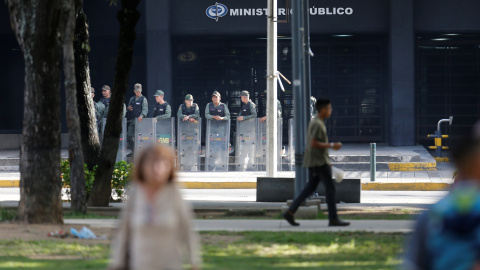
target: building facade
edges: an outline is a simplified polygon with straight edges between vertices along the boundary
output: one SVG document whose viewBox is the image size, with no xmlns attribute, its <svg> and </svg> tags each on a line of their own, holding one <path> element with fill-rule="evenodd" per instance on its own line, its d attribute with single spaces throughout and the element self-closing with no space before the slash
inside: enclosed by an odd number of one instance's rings
<svg viewBox="0 0 480 270">
<path fill-rule="evenodd" d="M 435 132 L 437 120 L 454 116 L 453 125 L 444 130 L 454 140 L 480 118 L 480 15 L 480 2 L 475 0 L 310 0 L 311 48 L 315 56 L 311 59 L 312 96 L 331 98 L 335 111 L 328 123 L 331 140 L 354 143 L 377 142 L 397 146 L 434 143 L 426 135 Z M 212 92 L 217 89 L 222 95 L 222 101 L 227 103 L 234 119 L 240 109 L 240 90 L 248 90 L 260 111 L 264 110 L 264 91 L 266 87 L 266 13 L 267 1 L 249 0 L 222 0 L 221 4 L 210 0 L 144 0 L 140 7 L 142 18 L 138 26 L 133 68 L 129 83 L 131 90 L 136 82 L 141 82 L 152 106 L 154 90 L 162 89 L 175 112 L 187 93 L 193 95 L 203 112 Z M 6 88 L 0 101 L 0 133 L 21 133 L 23 90 L 23 67 L 22 58 L 10 29 L 6 6 L 0 3 L 0 56 L 7 63 L 0 66 L 0 84 Z M 118 24 L 115 19 L 116 8 L 103 2 L 86 1 L 85 11 L 89 17 L 92 48 L 90 56 L 93 87 L 99 90 L 101 86 L 112 82 L 118 35 Z M 278 70 L 291 79 L 292 67 L 289 14 L 291 10 L 286 0 L 278 0 L 279 17 Z M 279 93 L 285 121 L 293 116 L 293 102 L 291 88 L 287 86 L 286 91 Z M 286 123 L 283 138 L 287 138 Z"/>
</svg>

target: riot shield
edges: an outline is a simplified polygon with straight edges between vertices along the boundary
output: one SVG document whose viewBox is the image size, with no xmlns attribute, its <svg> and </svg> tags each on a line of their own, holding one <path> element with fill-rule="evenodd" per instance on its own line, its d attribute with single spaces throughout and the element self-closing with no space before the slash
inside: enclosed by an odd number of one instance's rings
<svg viewBox="0 0 480 270">
<path fill-rule="evenodd" d="M 206 137 L 206 150 L 205 171 L 228 171 L 229 159 L 230 119 L 229 121 L 207 120 Z"/>
<path fill-rule="evenodd" d="M 144 118 L 140 123 L 136 118 L 131 121 L 137 121 L 135 124 L 135 146 L 134 155 L 135 157 L 144 149 L 154 144 L 155 142 L 155 127 L 157 120 L 156 118 Z"/>
<path fill-rule="evenodd" d="M 255 161 L 255 157 L 257 140 L 257 119 L 251 119 L 243 121 L 237 121 L 236 136 L 236 145 L 235 150 L 236 154 L 235 159 L 236 167 L 237 171 L 254 171 L 257 169 L 257 165 Z"/>
<path fill-rule="evenodd" d="M 120 135 L 118 151 L 117 152 L 116 162 L 122 161 L 126 161 L 127 142 L 126 139 L 127 129 L 126 118 L 122 118 L 122 131 Z M 104 131 L 106 124 L 106 118 L 101 119 L 101 133 L 97 135 L 99 135 L 100 142 L 102 145 L 103 141 L 103 137 Z"/>
<path fill-rule="evenodd" d="M 127 131 L 127 129 L 126 118 L 123 118 L 122 121 L 122 133 L 120 134 L 119 147 L 117 153 L 116 163 L 117 162 L 122 161 L 126 161 L 127 141 L 126 137 Z"/>
<path fill-rule="evenodd" d="M 173 118 L 161 119 L 157 119 L 156 125 L 155 142 L 162 145 L 170 147 L 173 149 L 175 146 L 175 118 L 171 117 Z"/>
<path fill-rule="evenodd" d="M 293 171 L 295 166 L 295 149 L 294 130 L 294 119 L 292 118 L 293 119 L 289 119 L 288 125 L 289 123 L 289 133 L 288 142 L 289 146 L 287 158 L 288 156 L 288 162 L 290 170 L 291 171 Z"/>
<path fill-rule="evenodd" d="M 200 171 L 200 163 L 201 141 L 201 118 L 194 122 L 187 121 L 183 121 L 179 117 L 178 122 L 177 142 L 178 144 L 178 157 L 181 171 Z"/>
<path fill-rule="evenodd" d="M 266 171 L 266 166 L 267 144 L 267 122 L 266 121 L 262 122 L 258 122 L 258 130 L 256 156 L 257 167 L 258 171 Z M 282 141 L 283 137 L 282 135 L 283 131 L 283 119 L 278 117 L 277 122 L 277 170 L 280 171 L 282 170 L 282 152 L 283 145 Z"/>
</svg>

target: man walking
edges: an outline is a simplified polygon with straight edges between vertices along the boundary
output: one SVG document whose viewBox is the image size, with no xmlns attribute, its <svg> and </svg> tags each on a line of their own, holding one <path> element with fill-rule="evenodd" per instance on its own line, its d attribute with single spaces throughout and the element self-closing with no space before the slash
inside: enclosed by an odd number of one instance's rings
<svg viewBox="0 0 480 270">
<path fill-rule="evenodd" d="M 324 121 L 331 116 L 332 108 L 330 100 L 326 99 L 319 99 L 316 103 L 316 108 L 318 112 L 316 117 L 312 119 L 309 125 L 307 134 L 306 149 L 304 156 L 304 161 L 303 165 L 308 168 L 310 177 L 309 181 L 298 197 L 294 200 L 289 209 L 283 216 L 292 226 L 298 226 L 294 219 L 294 215 L 299 207 L 311 194 L 315 192 L 321 179 L 326 189 L 326 199 L 328 207 L 329 221 L 329 226 L 347 226 L 351 223 L 342 221 L 338 217 L 336 207 L 335 192 L 335 188 L 333 180 L 328 148 L 339 150 L 342 146 L 340 142 L 334 143 L 329 143 Z"/>
<path fill-rule="evenodd" d="M 188 121 L 193 122 L 197 120 L 200 116 L 199 108 L 197 104 L 192 102 L 194 101 L 192 94 L 187 94 L 185 97 L 185 102 L 179 106 L 179 111 L 178 109 L 177 117 L 183 121 Z"/>
<path fill-rule="evenodd" d="M 146 117 L 148 113 L 148 103 L 146 98 L 142 94 L 142 88 L 141 84 L 137 83 L 134 87 L 134 91 L 135 95 L 129 101 L 127 109 L 128 109 L 129 113 L 127 121 L 128 121 L 127 142 L 128 147 L 132 152 L 127 157 L 131 157 L 134 150 L 135 138 L 135 127 L 138 120 L 139 124 L 145 116 Z"/>
<path fill-rule="evenodd" d="M 237 116 L 237 120 L 241 122 L 242 121 L 256 118 L 257 116 L 257 110 L 256 106 L 249 98 L 249 92 L 245 90 L 240 93 L 242 105 L 241 106 L 241 110 L 238 117 Z"/>
<path fill-rule="evenodd" d="M 164 92 L 161 90 L 157 90 L 154 96 L 156 101 L 156 104 L 154 108 L 153 117 L 155 117 L 158 119 L 164 119 L 171 118 L 171 106 L 164 99 Z"/>
</svg>

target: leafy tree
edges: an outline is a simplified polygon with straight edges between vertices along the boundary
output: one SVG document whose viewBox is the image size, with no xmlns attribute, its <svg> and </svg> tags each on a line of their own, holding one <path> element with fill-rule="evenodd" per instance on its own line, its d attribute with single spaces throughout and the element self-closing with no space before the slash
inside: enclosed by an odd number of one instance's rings
<svg viewBox="0 0 480 270">
<path fill-rule="evenodd" d="M 63 57 L 63 62 L 65 81 L 66 105 L 67 124 L 69 132 L 69 157 L 72 176 L 71 190 L 72 194 L 71 207 L 73 212 L 86 213 L 86 198 L 85 185 L 84 162 L 81 140 L 80 123 L 77 106 L 77 86 L 76 81 L 74 53 L 73 41 L 75 26 L 75 8 L 73 0 L 64 1 L 68 8 L 68 15 L 64 34 Z"/>
<path fill-rule="evenodd" d="M 75 68 L 77 95 L 77 105 L 80 121 L 81 139 L 83 154 L 87 165 L 90 170 L 97 164 L 100 151 L 100 143 L 97 128 L 94 105 L 90 88 L 91 87 L 89 61 L 88 54 L 90 50 L 89 39 L 89 28 L 88 19 L 83 9 L 84 0 L 74 0 L 75 4 L 76 19 L 75 32 L 73 41 L 74 45 Z"/>
<path fill-rule="evenodd" d="M 123 110 L 123 106 L 127 89 L 128 77 L 132 65 L 133 51 L 133 47 L 136 36 L 135 27 L 140 17 L 140 13 L 137 9 L 140 0 L 121 0 L 121 8 L 117 14 L 117 18 L 120 23 L 119 46 L 115 71 L 115 75 L 112 95 L 108 112 L 107 119 L 101 151 L 92 192 L 88 202 L 88 206 L 108 206 L 111 192 L 111 179 L 113 172 L 122 126 Z"/>
<path fill-rule="evenodd" d="M 21 197 L 18 210 L 18 219 L 24 222 L 33 223 L 63 223 L 61 194 L 60 165 L 60 85 L 63 39 L 69 15 L 70 0 L 7 0 L 12 28 L 24 56 L 25 68 L 25 75 L 23 133 L 23 142 L 21 147 L 20 170 L 21 174 L 20 187 L 20 193 Z"/>
</svg>

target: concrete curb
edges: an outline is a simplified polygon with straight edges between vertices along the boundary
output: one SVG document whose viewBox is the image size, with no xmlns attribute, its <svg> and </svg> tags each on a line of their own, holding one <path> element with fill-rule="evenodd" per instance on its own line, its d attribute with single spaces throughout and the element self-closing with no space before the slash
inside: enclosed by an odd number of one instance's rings
<svg viewBox="0 0 480 270">
<path fill-rule="evenodd" d="M 19 187 L 20 180 L 0 180 L 0 188 L 4 188 Z"/>
<path fill-rule="evenodd" d="M 441 191 L 450 189 L 450 184 L 444 183 L 428 183 L 424 182 L 412 183 L 379 183 L 371 182 L 369 183 L 362 183 L 362 190 L 386 191 Z"/>
<path fill-rule="evenodd" d="M 435 161 L 433 162 L 412 162 L 392 163 L 388 163 L 388 168 L 389 166 L 390 171 L 432 171 L 436 170 L 437 165 Z"/>
<path fill-rule="evenodd" d="M 410 182 L 387 183 L 375 182 L 371 182 L 367 183 L 362 183 L 362 190 L 391 191 L 440 191 L 449 189 L 450 184 L 446 183 L 436 183 L 418 182 L 414 183 Z M 185 189 L 256 189 L 257 183 L 255 182 L 187 182 L 179 182 Z M 19 187 L 19 180 L 0 180 L 0 188 L 8 188 Z"/>
</svg>

